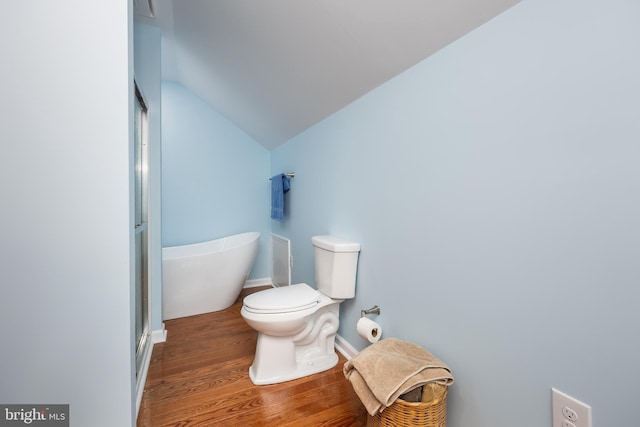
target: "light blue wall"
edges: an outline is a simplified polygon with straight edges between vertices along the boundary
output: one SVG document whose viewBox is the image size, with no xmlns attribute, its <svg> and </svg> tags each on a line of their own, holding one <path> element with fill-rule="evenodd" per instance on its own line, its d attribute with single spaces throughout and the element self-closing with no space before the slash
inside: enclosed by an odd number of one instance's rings
<svg viewBox="0 0 640 427">
<path fill-rule="evenodd" d="M 163 247 L 205 241 L 247 231 L 257 231 L 261 233 L 259 251 L 249 279 L 270 277 L 268 236 L 270 224 L 269 174 L 270 170 L 269 151 L 257 143 L 205 103 L 178 84 L 170 82 L 162 82 L 163 117 L 162 122 L 163 150 L 162 155 L 162 201 Z"/>
<path fill-rule="evenodd" d="M 160 74 L 161 62 L 161 33 L 158 28 L 136 22 L 134 26 L 134 44 L 135 76 L 138 86 L 142 92 L 148 108 L 149 122 L 149 216 L 148 220 L 149 240 L 149 270 L 151 311 L 150 316 L 150 327 L 152 331 L 163 331 L 162 318 L 162 267 L 161 254 L 162 244 L 161 221 L 161 78 Z"/>
<path fill-rule="evenodd" d="M 103 2 L 38 0 L 5 2 L 0 7 L 0 48 L 3 64 L 0 82 L 0 201 L 0 289 L 0 403 L 25 404 L 70 404 L 70 423 L 74 426 L 114 427 L 135 425 L 135 376 L 133 322 L 133 233 L 132 182 L 133 36 L 131 2 Z"/>
<path fill-rule="evenodd" d="M 592 405 L 595 426 L 635 425 L 637 387 L 640 380 L 640 219 L 640 58 L 638 54 L 640 3 L 622 0 L 526 0 L 272 152 L 271 172 L 296 171 L 287 200 L 289 211 L 285 223 L 272 225 L 273 232 L 292 238 L 294 260 L 293 282 L 314 282 L 311 235 L 330 233 L 361 242 L 356 299 L 342 304 L 340 334 L 361 350 L 366 344 L 354 331 L 360 310 L 379 304 L 384 336 L 395 336 L 421 344 L 449 363 L 456 379 L 449 396 L 449 426 L 536 427 L 551 425 L 550 387 L 558 388 Z"/>
</svg>

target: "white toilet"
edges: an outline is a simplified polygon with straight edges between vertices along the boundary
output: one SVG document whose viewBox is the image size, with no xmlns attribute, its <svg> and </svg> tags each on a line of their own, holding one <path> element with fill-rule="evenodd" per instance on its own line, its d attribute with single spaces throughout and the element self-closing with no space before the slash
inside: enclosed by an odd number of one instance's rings
<svg viewBox="0 0 640 427">
<path fill-rule="evenodd" d="M 261 291 L 250 295 L 244 298 L 241 315 L 250 326 L 259 332 L 255 356 L 253 363 L 249 370 L 249 376 L 253 383 L 258 385 L 279 383 L 317 373 L 331 368 L 337 364 L 338 358 L 334 348 L 334 342 L 339 324 L 339 304 L 345 299 L 349 299 L 355 297 L 356 272 L 360 245 L 334 236 L 314 236 L 312 240 L 314 251 L 315 271 L 317 290 L 304 283 Z"/>
</svg>

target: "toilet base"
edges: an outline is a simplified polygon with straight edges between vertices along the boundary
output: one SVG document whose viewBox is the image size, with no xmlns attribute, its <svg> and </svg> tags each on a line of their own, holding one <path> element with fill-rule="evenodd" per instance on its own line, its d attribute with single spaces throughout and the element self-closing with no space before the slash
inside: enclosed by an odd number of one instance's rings
<svg viewBox="0 0 640 427">
<path fill-rule="evenodd" d="M 332 306 L 322 310 L 310 319 L 305 329 L 294 336 L 274 336 L 259 332 L 255 356 L 253 363 L 249 369 L 249 376 L 252 382 L 257 385 L 273 384 L 288 381 L 317 373 L 333 368 L 338 363 L 338 356 L 335 351 L 334 343 L 339 324 L 337 310 L 339 304 L 332 304 Z"/>
<path fill-rule="evenodd" d="M 268 373 L 264 373 L 260 371 L 253 365 L 249 368 L 249 376 L 253 384 L 258 385 L 264 385 L 280 383 L 300 378 L 328 370 L 337 365 L 338 357 L 336 353 L 333 353 L 311 361 L 299 362 L 293 371 L 272 375 Z"/>
</svg>

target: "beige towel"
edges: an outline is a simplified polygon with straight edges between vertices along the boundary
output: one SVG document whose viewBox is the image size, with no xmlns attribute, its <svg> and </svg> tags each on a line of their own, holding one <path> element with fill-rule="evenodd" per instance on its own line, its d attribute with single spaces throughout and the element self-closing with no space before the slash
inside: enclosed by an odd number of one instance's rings
<svg viewBox="0 0 640 427">
<path fill-rule="evenodd" d="M 374 415 L 388 407 L 402 394 L 415 388 L 431 382 L 442 384 L 447 386 L 453 383 L 453 377 L 447 365 L 420 346 L 394 338 L 386 338 L 364 349 L 352 359 L 346 362 L 343 368 L 344 375 L 351 383 L 370 415 Z"/>
</svg>

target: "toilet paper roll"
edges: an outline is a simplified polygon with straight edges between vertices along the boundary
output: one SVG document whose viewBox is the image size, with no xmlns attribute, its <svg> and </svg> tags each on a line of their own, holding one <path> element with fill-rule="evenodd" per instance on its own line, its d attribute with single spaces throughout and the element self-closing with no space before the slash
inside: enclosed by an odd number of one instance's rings
<svg viewBox="0 0 640 427">
<path fill-rule="evenodd" d="M 380 338 L 382 334 L 382 330 L 381 326 L 377 323 L 370 319 L 365 317 L 361 317 L 357 323 L 357 331 L 359 335 L 363 338 L 367 340 L 371 343 L 377 342 Z"/>
</svg>

